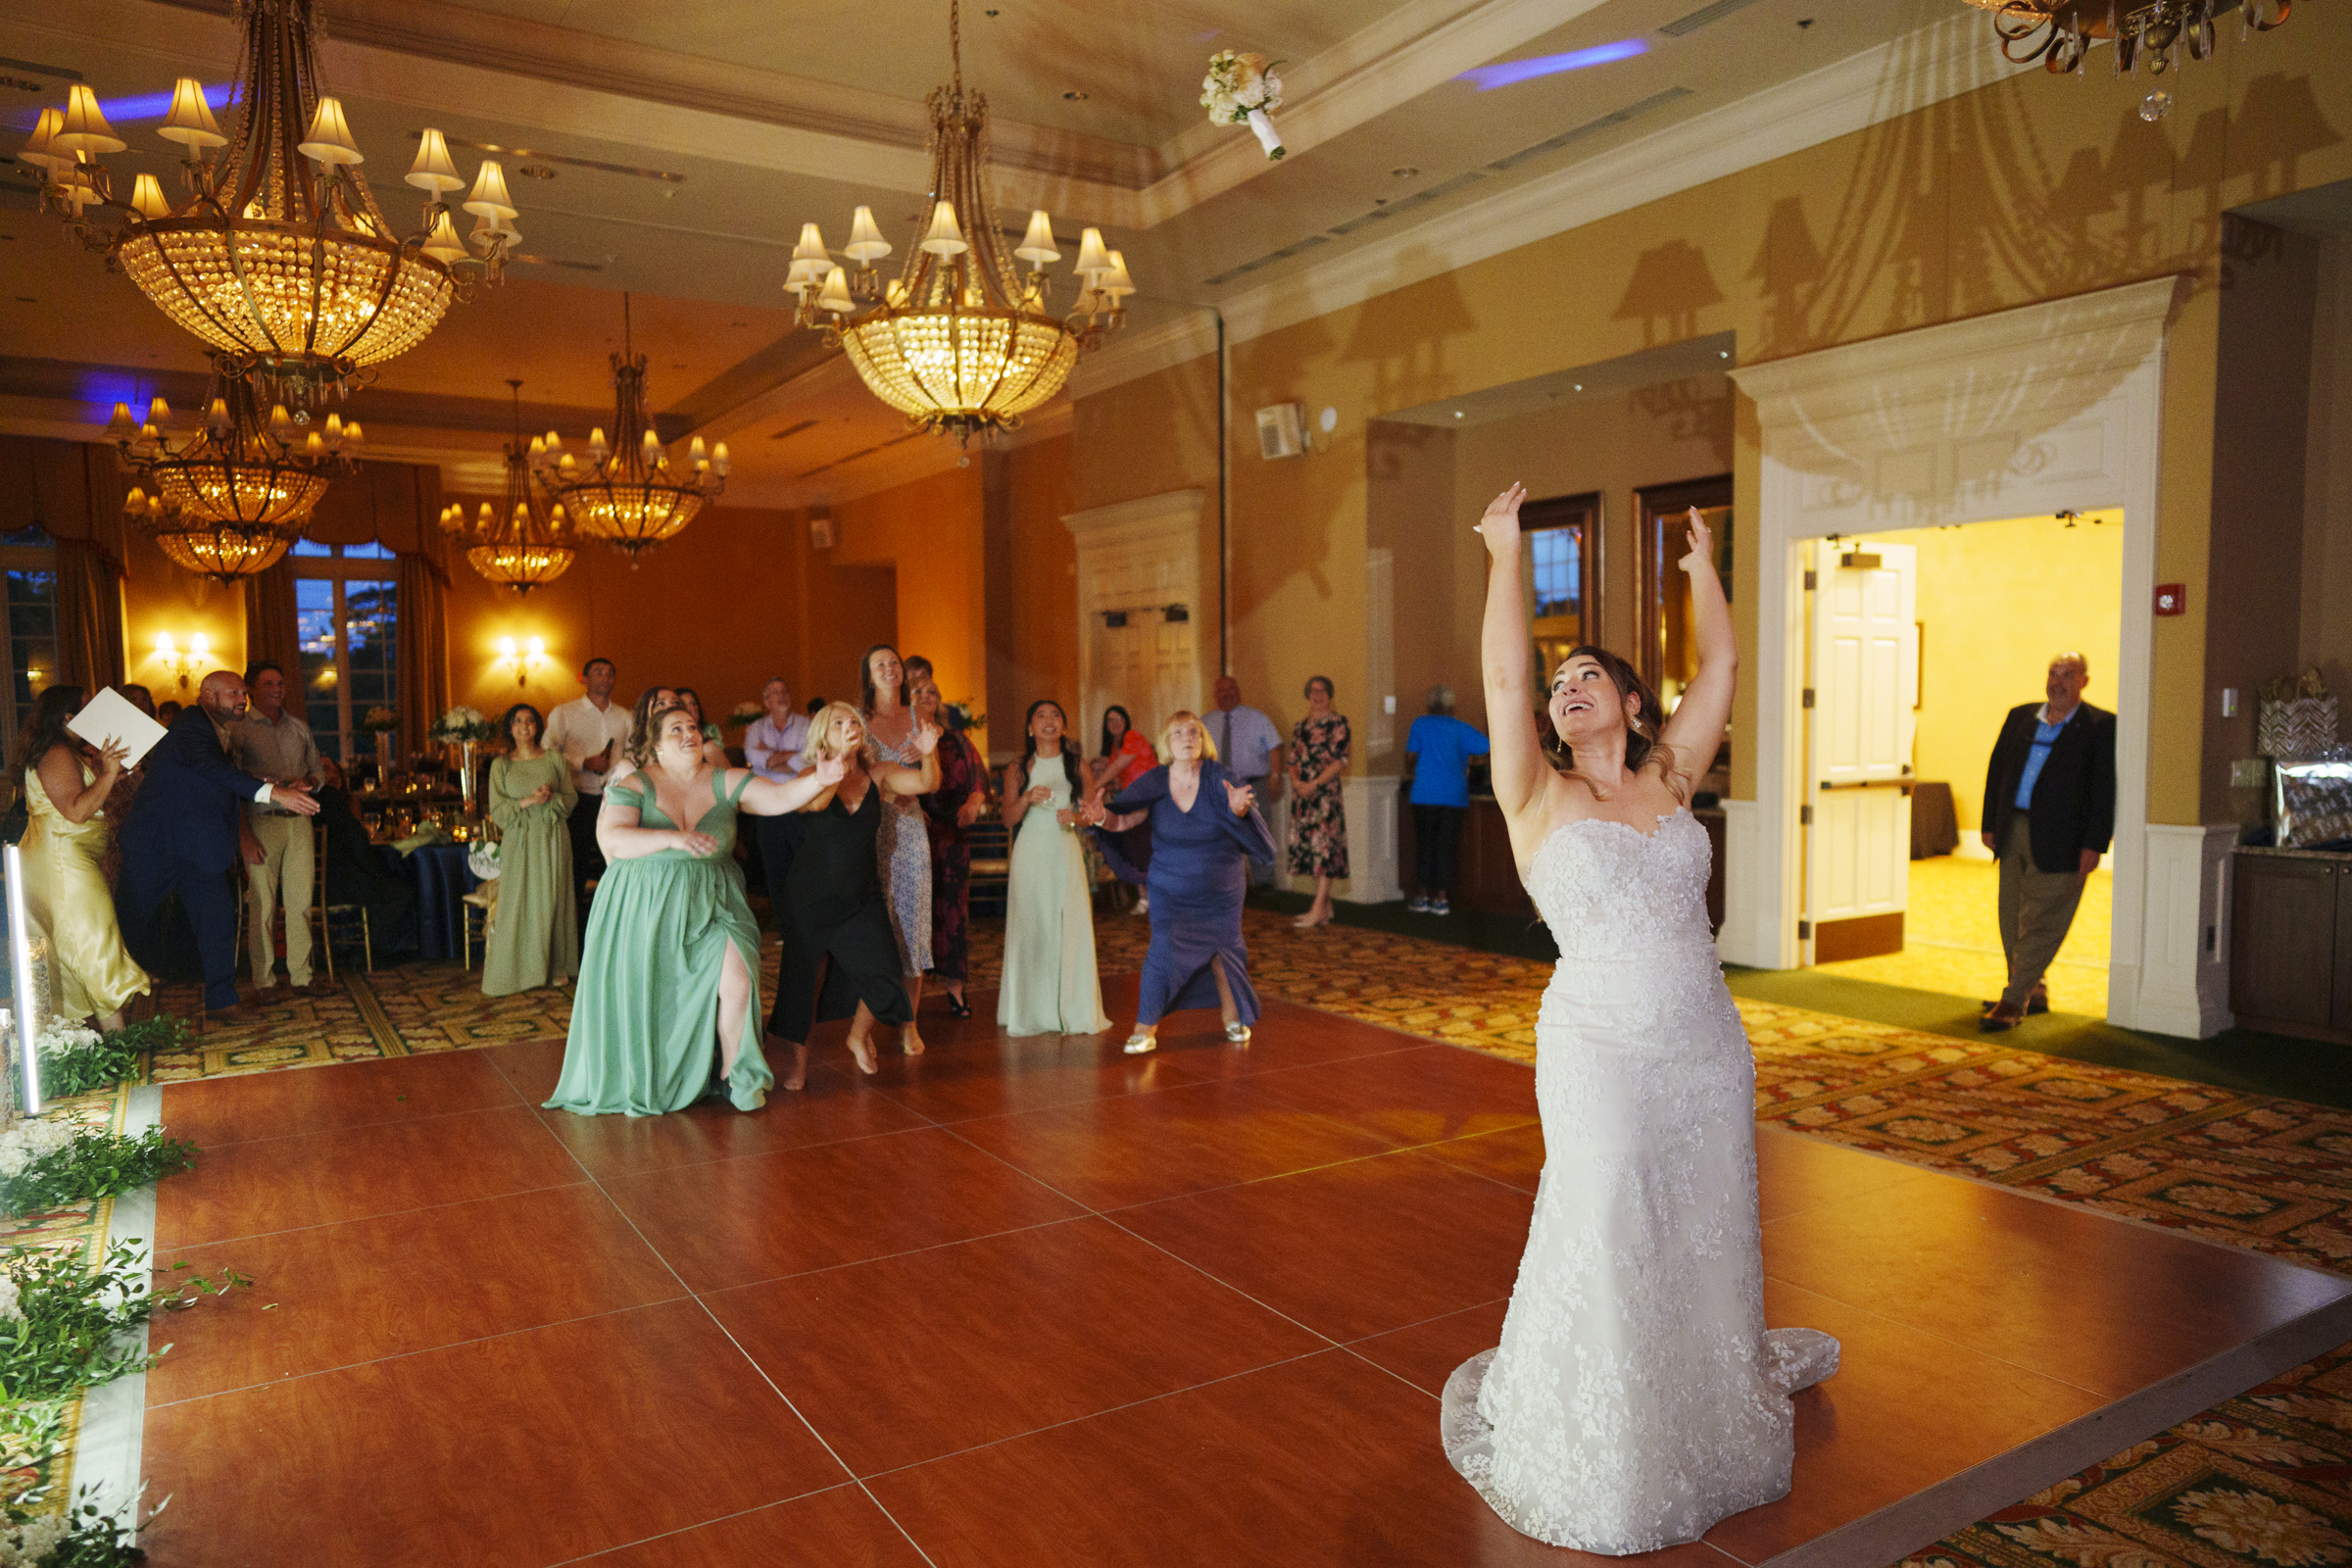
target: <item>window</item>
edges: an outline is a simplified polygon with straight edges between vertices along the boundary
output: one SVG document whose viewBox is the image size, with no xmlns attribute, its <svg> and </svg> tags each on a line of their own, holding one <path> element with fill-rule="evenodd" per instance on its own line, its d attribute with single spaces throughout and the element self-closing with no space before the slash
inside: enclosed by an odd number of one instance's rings
<svg viewBox="0 0 2352 1568">
<path fill-rule="evenodd" d="M 56 567 L 54 540 L 36 524 L 0 537 L 0 571 L 5 573 L 7 636 L 0 640 L 0 677 L 4 677 L 9 700 L 0 707 L 0 747 L 12 756 L 17 738 L 40 692 L 57 679 Z"/>
<path fill-rule="evenodd" d="M 1593 640 L 1598 621 L 1597 591 L 1600 502 L 1597 492 L 1530 502 L 1521 507 L 1523 561 L 1527 577 L 1536 691 L 1547 691 L 1551 673 L 1575 646 Z"/>
<path fill-rule="evenodd" d="M 1643 489 L 1637 491 L 1639 517 L 1637 573 L 1642 607 L 1637 665 L 1670 712 L 1697 666 L 1690 631 L 1690 599 L 1679 564 L 1688 550 L 1687 510 L 1697 507 L 1714 535 L 1718 572 L 1727 601 L 1731 598 L 1734 532 L 1731 475 Z"/>
<path fill-rule="evenodd" d="M 305 540 L 295 545 L 295 591 L 304 713 L 322 752 L 350 765 L 362 751 L 360 724 L 370 708 L 397 706 L 397 582 L 383 573 L 393 554 L 379 544 L 329 546 Z"/>
</svg>

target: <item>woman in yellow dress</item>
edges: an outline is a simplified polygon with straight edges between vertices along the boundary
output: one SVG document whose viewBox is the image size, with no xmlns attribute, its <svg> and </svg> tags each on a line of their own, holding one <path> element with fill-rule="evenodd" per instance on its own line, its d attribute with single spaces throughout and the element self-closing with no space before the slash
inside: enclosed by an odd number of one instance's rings
<svg viewBox="0 0 2352 1568">
<path fill-rule="evenodd" d="M 102 1031 L 122 1027 L 122 1008 L 131 996 L 150 993 L 151 979 L 123 948 L 113 899 L 100 866 L 113 829 L 101 809 L 122 777 L 125 750 L 116 741 L 94 752 L 67 731 L 67 721 L 84 706 L 81 687 L 62 684 L 42 691 L 27 724 L 18 760 L 27 796 L 28 825 L 22 840 L 25 907 L 34 932 L 48 937 L 51 992 L 59 1019 L 77 1020 L 95 1016 Z"/>
</svg>

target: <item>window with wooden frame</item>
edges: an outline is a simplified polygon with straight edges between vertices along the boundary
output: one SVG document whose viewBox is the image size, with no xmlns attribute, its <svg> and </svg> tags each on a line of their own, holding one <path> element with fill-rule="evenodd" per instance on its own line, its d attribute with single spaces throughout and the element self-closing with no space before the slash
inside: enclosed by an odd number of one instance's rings
<svg viewBox="0 0 2352 1568">
<path fill-rule="evenodd" d="M 1637 489 L 1637 587 L 1638 601 L 1636 666 L 1670 713 L 1696 669 L 1696 652 L 1691 632 L 1690 596 L 1680 562 L 1688 551 L 1687 512 L 1695 506 L 1713 532 L 1717 569 L 1727 601 L 1731 599 L 1734 531 L 1732 477 L 1727 474 L 1699 480 Z"/>
<path fill-rule="evenodd" d="M 1601 522 L 1601 497 L 1597 492 L 1527 502 L 1521 508 L 1522 566 L 1528 601 L 1535 691 L 1546 692 L 1552 672 L 1577 645 L 1596 640 L 1599 623 L 1599 576 L 1598 546 Z"/>
</svg>

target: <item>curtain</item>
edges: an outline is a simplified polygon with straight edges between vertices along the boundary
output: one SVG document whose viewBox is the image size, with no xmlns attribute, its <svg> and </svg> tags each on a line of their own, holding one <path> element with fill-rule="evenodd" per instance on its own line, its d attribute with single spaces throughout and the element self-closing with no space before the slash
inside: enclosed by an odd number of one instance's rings
<svg viewBox="0 0 2352 1568">
<path fill-rule="evenodd" d="M 58 677 L 62 683 L 79 685 L 86 696 L 123 681 L 124 645 L 122 622 L 122 564 L 92 539 L 60 539 L 57 544 L 56 604 Z"/>
<path fill-rule="evenodd" d="M 287 677 L 290 692 L 302 692 L 302 669 L 293 564 L 289 557 L 244 582 L 248 668 L 265 661 L 276 662 Z"/>
<path fill-rule="evenodd" d="M 397 684 L 403 740 L 411 753 L 423 748 L 426 734 L 448 706 L 447 638 L 444 602 L 448 578 L 440 564 L 424 553 L 403 552 L 397 556 L 397 614 L 399 631 Z"/>
</svg>

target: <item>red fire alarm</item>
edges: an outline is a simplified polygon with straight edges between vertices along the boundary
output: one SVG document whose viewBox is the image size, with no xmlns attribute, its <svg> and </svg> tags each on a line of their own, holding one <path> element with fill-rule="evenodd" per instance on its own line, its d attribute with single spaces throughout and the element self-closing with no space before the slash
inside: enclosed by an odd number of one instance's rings
<svg viewBox="0 0 2352 1568">
<path fill-rule="evenodd" d="M 2157 584 L 2154 596 L 2154 613 L 2159 616 L 2179 615 L 2185 612 L 2185 584 Z"/>
</svg>

